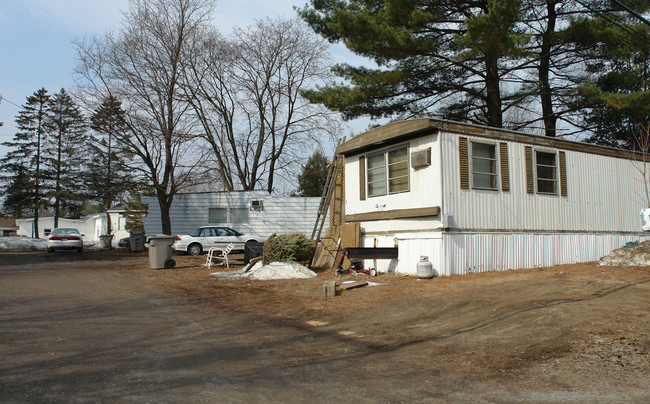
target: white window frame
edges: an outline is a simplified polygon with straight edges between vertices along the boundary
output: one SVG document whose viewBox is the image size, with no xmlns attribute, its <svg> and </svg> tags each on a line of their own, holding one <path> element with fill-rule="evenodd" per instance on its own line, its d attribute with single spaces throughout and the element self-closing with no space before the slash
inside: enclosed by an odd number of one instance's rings
<svg viewBox="0 0 650 404">
<path fill-rule="evenodd" d="M 559 179 L 559 158 L 557 150 L 537 149 L 533 149 L 534 153 L 534 157 L 535 187 L 536 193 L 544 195 L 559 195 L 560 182 Z M 553 178 L 541 178 L 542 181 L 552 182 L 554 190 L 553 192 L 540 191 L 539 182 L 540 181 L 539 170 L 540 165 L 538 162 L 538 153 L 545 153 L 543 154 L 553 155 L 554 159 L 554 165 L 552 166 L 543 164 L 542 167 L 553 168 L 554 176 Z"/>
<path fill-rule="evenodd" d="M 470 140 L 469 145 L 470 174 L 472 189 L 494 191 L 499 191 L 499 170 L 500 164 L 499 157 L 500 159 L 498 144 L 493 142 L 477 141 Z M 491 159 L 483 157 L 474 156 L 474 145 L 477 144 L 493 147 L 494 153 L 494 159 Z M 490 173 L 486 172 L 479 172 L 475 170 L 474 159 L 478 159 L 492 161 L 494 162 L 494 172 Z M 494 187 L 485 187 L 476 185 L 475 174 L 493 176 L 494 180 Z"/>
<path fill-rule="evenodd" d="M 410 191 L 410 164 L 409 143 L 403 144 L 366 155 L 365 161 L 366 167 L 365 166 L 366 176 L 366 193 L 369 198 L 394 194 L 402 193 Z M 371 175 L 369 165 L 371 158 L 382 154 L 383 158 L 383 166 L 382 168 L 384 175 L 383 181 L 385 186 L 385 192 L 373 194 L 371 184 L 377 183 L 380 181 L 370 182 Z M 406 158 L 407 174 L 403 176 L 395 177 L 389 177 L 390 170 L 388 157 L 390 152 L 405 149 Z M 390 186 L 391 179 L 396 179 L 398 178 L 406 178 L 407 186 L 405 190 L 391 191 Z M 376 166 L 373 170 L 377 170 Z M 401 164 L 404 161 L 400 161 Z"/>
</svg>

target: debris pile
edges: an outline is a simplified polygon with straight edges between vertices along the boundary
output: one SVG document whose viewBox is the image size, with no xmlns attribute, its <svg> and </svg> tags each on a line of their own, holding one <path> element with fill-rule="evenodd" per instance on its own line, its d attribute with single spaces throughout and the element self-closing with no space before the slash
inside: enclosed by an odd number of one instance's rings
<svg viewBox="0 0 650 404">
<path fill-rule="evenodd" d="M 236 271 L 217 272 L 210 274 L 223 279 L 233 279 L 246 278 L 260 280 L 292 279 L 307 278 L 312 278 L 317 276 L 317 274 L 304 266 L 294 261 L 288 262 L 273 262 L 263 266 L 262 261 L 259 261 L 250 267 L 244 267 L 243 269 Z"/>
<path fill-rule="evenodd" d="M 599 265 L 604 266 L 650 266 L 650 241 L 645 241 L 640 243 L 628 243 L 629 245 L 612 251 L 611 253 L 603 257 L 599 261 Z"/>
</svg>

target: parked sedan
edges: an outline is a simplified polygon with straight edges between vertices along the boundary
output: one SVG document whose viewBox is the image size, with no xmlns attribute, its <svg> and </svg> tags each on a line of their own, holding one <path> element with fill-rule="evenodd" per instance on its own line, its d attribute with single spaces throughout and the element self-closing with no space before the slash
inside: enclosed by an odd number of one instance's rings
<svg viewBox="0 0 650 404">
<path fill-rule="evenodd" d="M 244 245 L 248 242 L 265 242 L 267 237 L 251 234 L 243 234 L 235 230 L 228 227 L 209 226 L 205 226 L 197 229 L 188 235 L 180 235 L 176 237 L 175 242 L 172 247 L 176 251 L 186 252 L 191 255 L 198 255 L 214 247 L 225 249 L 231 242 L 234 246 L 233 250 L 244 250 Z"/>
<path fill-rule="evenodd" d="M 51 233 L 47 240 L 47 251 L 50 253 L 58 249 L 76 250 L 80 252 L 83 250 L 83 235 L 79 233 L 77 229 L 69 228 L 56 228 Z"/>
</svg>

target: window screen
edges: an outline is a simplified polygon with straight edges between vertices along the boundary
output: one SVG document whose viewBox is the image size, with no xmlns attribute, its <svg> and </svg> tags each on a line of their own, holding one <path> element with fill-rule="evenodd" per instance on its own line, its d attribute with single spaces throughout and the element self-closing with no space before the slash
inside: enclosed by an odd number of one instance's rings
<svg viewBox="0 0 650 404">
<path fill-rule="evenodd" d="M 557 167 L 556 154 L 552 153 L 537 151 L 536 153 L 537 193 L 557 194 L 558 190 L 557 185 Z"/>
<path fill-rule="evenodd" d="M 209 217 L 208 222 L 211 223 L 226 223 L 228 222 L 227 213 L 227 208 L 209 208 Z"/>
<path fill-rule="evenodd" d="M 472 186 L 475 188 L 497 190 L 497 168 L 496 147 L 494 144 L 490 144 L 471 142 L 472 160 Z"/>
<path fill-rule="evenodd" d="M 230 223 L 248 223 L 248 217 L 249 209 L 247 208 L 231 208 L 230 211 Z"/>
</svg>

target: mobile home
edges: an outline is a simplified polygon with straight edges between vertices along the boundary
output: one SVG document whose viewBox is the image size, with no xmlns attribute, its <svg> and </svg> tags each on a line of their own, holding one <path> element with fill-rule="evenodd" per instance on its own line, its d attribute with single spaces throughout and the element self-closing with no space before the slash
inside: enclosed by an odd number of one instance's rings
<svg viewBox="0 0 650 404">
<path fill-rule="evenodd" d="M 171 230 L 173 235 L 188 234 L 199 227 L 212 224 L 230 227 L 245 234 L 251 233 L 269 236 L 273 233 L 292 233 L 299 232 L 309 235 L 313 228 L 321 198 L 287 197 L 280 197 L 272 196 L 265 190 L 250 191 L 187 193 L 182 193 L 175 196 L 170 209 Z M 148 214 L 143 220 L 146 234 L 158 234 L 162 232 L 161 216 L 158 202 L 155 197 L 143 197 L 142 201 L 149 206 Z"/>
<path fill-rule="evenodd" d="M 590 144 L 441 120 L 419 119 L 388 124 L 364 133 L 338 146 L 336 153 L 344 158 L 344 207 L 342 223 L 360 222 L 363 247 L 397 247 L 397 260 L 365 260 L 364 265 L 382 271 L 414 273 L 421 256 L 426 256 L 432 262 L 435 273 L 442 275 L 536 267 L 595 260 L 630 241 L 648 239 L 641 229 L 639 211 L 649 205 L 641 172 L 644 168 L 639 156 L 615 149 Z"/>
</svg>

